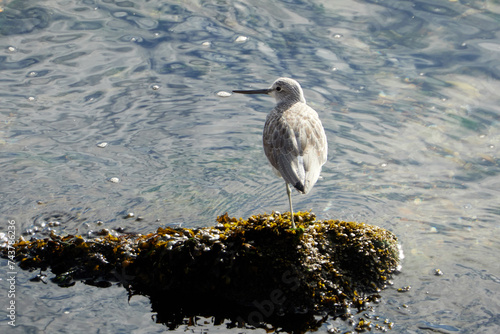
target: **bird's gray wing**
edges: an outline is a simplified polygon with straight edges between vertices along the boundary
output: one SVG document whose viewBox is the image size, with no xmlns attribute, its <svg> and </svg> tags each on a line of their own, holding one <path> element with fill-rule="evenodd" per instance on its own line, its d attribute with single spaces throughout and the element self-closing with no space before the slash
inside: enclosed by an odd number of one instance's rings
<svg viewBox="0 0 500 334">
<path fill-rule="evenodd" d="M 313 109 L 302 103 L 298 103 L 282 113 L 277 113 L 271 112 L 268 117 L 264 128 L 263 141 L 265 153 L 273 167 L 279 172 L 286 182 L 292 184 L 295 188 L 301 192 L 306 193 L 311 189 L 318 179 L 321 167 L 326 162 L 327 152 L 327 146 L 326 137 L 324 130 L 317 114 Z"/>
</svg>

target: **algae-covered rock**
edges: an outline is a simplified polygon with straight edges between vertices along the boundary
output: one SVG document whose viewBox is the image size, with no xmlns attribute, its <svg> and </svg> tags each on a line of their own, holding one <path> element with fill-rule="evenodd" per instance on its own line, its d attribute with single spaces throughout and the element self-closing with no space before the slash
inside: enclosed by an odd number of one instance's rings
<svg viewBox="0 0 500 334">
<path fill-rule="evenodd" d="M 197 229 L 175 228 L 161 228 L 147 235 L 125 235 L 116 237 L 110 234 L 88 240 L 78 236 L 61 237 L 53 234 L 49 239 L 17 242 L 14 246 L 19 266 L 24 269 L 50 269 L 56 276 L 53 280 L 64 287 L 73 284 L 75 280 L 82 280 L 89 284 L 107 287 L 114 280 L 123 283 L 131 293 L 149 296 L 158 321 L 174 329 L 187 317 L 199 315 L 213 316 L 217 319 L 231 319 L 235 325 L 258 326 L 263 322 L 289 330 L 300 331 L 316 327 L 320 321 L 314 315 L 342 315 L 352 306 L 362 310 L 366 303 L 379 297 L 378 293 L 399 264 L 399 250 L 396 237 L 387 230 L 362 223 L 346 222 L 335 220 L 317 221 L 313 213 L 295 213 L 298 229 L 290 229 L 290 216 L 277 214 L 252 216 L 247 220 L 230 218 L 227 214 L 218 218 L 217 226 Z"/>
</svg>

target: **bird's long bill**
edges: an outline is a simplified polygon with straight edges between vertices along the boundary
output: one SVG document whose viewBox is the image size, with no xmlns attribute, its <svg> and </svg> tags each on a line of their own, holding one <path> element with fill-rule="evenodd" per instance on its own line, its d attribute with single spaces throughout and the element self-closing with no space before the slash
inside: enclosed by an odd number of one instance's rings
<svg viewBox="0 0 500 334">
<path fill-rule="evenodd" d="M 258 90 L 233 90 L 233 93 L 248 94 L 269 94 L 270 90 L 271 89 L 260 89 Z"/>
</svg>

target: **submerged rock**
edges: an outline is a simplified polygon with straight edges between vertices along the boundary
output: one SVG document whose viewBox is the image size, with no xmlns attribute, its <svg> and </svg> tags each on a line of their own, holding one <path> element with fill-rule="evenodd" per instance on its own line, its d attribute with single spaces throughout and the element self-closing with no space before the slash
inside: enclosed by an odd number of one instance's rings
<svg viewBox="0 0 500 334">
<path fill-rule="evenodd" d="M 157 232 L 144 235 L 130 235 L 114 236 L 110 234 L 92 239 L 85 239 L 80 236 L 59 236 L 54 234 L 43 240 L 20 241 L 13 245 L 19 266 L 24 269 L 50 269 L 56 275 L 52 280 L 62 286 L 72 285 L 76 280 L 102 287 L 110 286 L 113 281 L 120 281 L 131 293 L 149 296 L 158 321 L 173 329 L 187 318 L 198 315 L 213 316 L 218 320 L 231 319 L 235 326 L 260 326 L 265 323 L 291 331 L 300 332 L 318 326 L 322 320 L 317 315 L 342 316 L 352 307 L 362 310 L 370 302 L 380 297 L 378 293 L 399 265 L 399 248 L 396 237 L 389 231 L 367 224 L 334 220 L 318 221 L 313 213 L 300 212 L 295 214 L 298 229 L 290 229 L 290 220 L 287 214 L 256 215 L 247 220 L 231 218 L 226 214 L 217 218 L 217 226 L 196 229 L 180 228 L 158 228 Z M 2 253 L 6 256 L 6 247 Z"/>
</svg>

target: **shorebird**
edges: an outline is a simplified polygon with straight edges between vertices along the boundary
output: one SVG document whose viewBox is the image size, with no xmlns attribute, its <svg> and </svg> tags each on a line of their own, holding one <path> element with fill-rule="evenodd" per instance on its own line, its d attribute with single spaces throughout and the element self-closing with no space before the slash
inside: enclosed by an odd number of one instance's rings
<svg viewBox="0 0 500 334">
<path fill-rule="evenodd" d="M 291 215 L 292 227 L 295 228 L 290 184 L 301 193 L 306 194 L 310 191 L 318 179 L 322 168 L 327 159 L 327 141 L 324 129 L 316 111 L 307 105 L 301 86 L 297 81 L 289 78 L 278 78 L 270 88 L 255 90 L 233 90 L 233 93 L 248 94 L 266 94 L 275 98 L 276 105 L 267 116 L 263 133 L 263 143 L 264 151 L 276 175 L 285 180 Z"/>
</svg>

